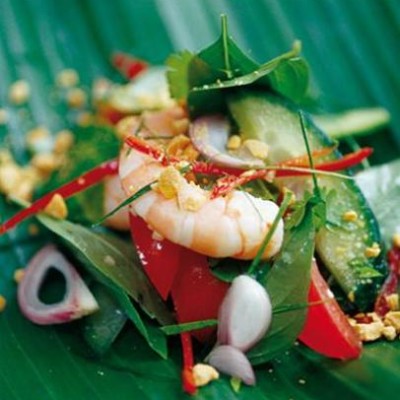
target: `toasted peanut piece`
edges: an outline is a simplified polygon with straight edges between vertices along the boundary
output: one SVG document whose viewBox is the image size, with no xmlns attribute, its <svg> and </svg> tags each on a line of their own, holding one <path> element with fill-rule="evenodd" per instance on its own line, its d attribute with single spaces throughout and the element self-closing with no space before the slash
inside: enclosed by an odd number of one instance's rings
<svg viewBox="0 0 400 400">
<path fill-rule="evenodd" d="M 53 196 L 51 200 L 48 204 L 44 209 L 44 212 L 49 215 L 57 219 L 64 219 L 66 218 L 68 214 L 68 210 L 65 202 L 63 197 L 59 194 L 58 193 Z"/>
<path fill-rule="evenodd" d="M 200 364 L 196 364 L 193 368 L 193 377 L 195 386 L 199 387 L 207 385 L 210 382 L 219 378 L 219 374 L 217 370 L 213 367 L 207 364 L 203 364 L 199 363 Z"/>
</svg>

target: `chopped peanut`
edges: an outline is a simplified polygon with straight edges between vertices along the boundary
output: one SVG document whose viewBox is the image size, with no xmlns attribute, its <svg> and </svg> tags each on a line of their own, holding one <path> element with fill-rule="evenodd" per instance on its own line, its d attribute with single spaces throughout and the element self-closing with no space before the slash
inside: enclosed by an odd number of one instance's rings
<svg viewBox="0 0 400 400">
<path fill-rule="evenodd" d="M 54 152 L 58 154 L 61 154 L 66 152 L 72 147 L 74 140 L 74 136 L 72 132 L 68 130 L 62 130 L 57 133 L 55 137 L 54 148 Z"/>
<path fill-rule="evenodd" d="M 391 311 L 395 311 L 399 310 L 399 295 L 396 293 L 395 293 L 385 296 L 385 299 L 388 306 Z"/>
<path fill-rule="evenodd" d="M 38 169 L 41 173 L 46 174 L 48 174 L 54 171 L 59 165 L 59 161 L 57 157 L 53 154 L 51 153 L 39 153 L 41 154 L 37 154 L 32 158 L 31 162 L 32 166 L 33 166 Z"/>
<path fill-rule="evenodd" d="M 191 142 L 189 138 L 187 136 L 183 135 L 178 135 L 173 138 L 168 144 L 166 150 L 167 154 L 171 156 L 180 156 L 186 148 Z"/>
<path fill-rule="evenodd" d="M 238 150 L 241 145 L 241 137 L 238 135 L 232 135 L 228 140 L 227 145 L 227 149 L 230 150 Z"/>
<path fill-rule="evenodd" d="M 207 364 L 203 364 L 199 363 L 200 364 L 196 364 L 193 368 L 193 377 L 195 386 L 198 387 L 207 385 L 210 382 L 219 378 L 219 374 L 217 370 L 213 367 Z"/>
<path fill-rule="evenodd" d="M 181 119 L 174 120 L 172 124 L 173 124 L 173 130 L 175 135 L 179 135 L 184 134 L 188 131 L 189 125 L 189 119 L 185 118 L 179 118 Z"/>
<path fill-rule="evenodd" d="M 14 270 L 14 277 L 13 275 L 14 280 L 16 283 L 20 283 L 22 280 L 24 276 L 25 270 L 21 268 Z"/>
<path fill-rule="evenodd" d="M 384 326 L 384 328 L 382 330 L 382 336 L 384 336 L 386 340 L 392 341 L 396 338 L 397 334 L 396 329 L 392 326 Z"/>
<path fill-rule="evenodd" d="M 186 184 L 179 187 L 177 193 L 179 206 L 183 209 L 189 211 L 196 211 L 200 209 L 208 199 L 204 191 L 198 186 L 193 183 L 186 183 Z"/>
<path fill-rule="evenodd" d="M 393 236 L 392 240 L 393 244 L 395 247 L 400 248 L 400 233 L 395 233 Z"/>
<path fill-rule="evenodd" d="M 179 171 L 172 166 L 169 166 L 160 174 L 159 178 L 158 183 L 155 187 L 155 190 L 162 194 L 165 198 L 170 199 L 176 197 L 178 188 L 182 183 L 184 179 L 179 172 Z"/>
<path fill-rule="evenodd" d="M 350 211 L 347 211 L 342 215 L 342 219 L 347 222 L 353 222 L 357 220 L 358 218 L 358 213 L 353 210 L 348 210 Z"/>
<path fill-rule="evenodd" d="M 367 247 L 364 252 L 366 257 L 369 258 L 374 258 L 378 257 L 381 252 L 381 249 L 379 245 L 380 244 L 374 243 L 373 244 L 371 247 Z"/>
<path fill-rule="evenodd" d="M 79 82 L 79 77 L 77 72 L 73 69 L 64 69 L 58 73 L 56 80 L 57 81 L 57 85 L 64 88 L 68 88 L 74 86 L 76 86 Z"/>
<path fill-rule="evenodd" d="M 26 103 L 29 98 L 30 94 L 30 87 L 27 81 L 23 80 L 18 80 L 11 85 L 9 91 L 9 98 L 10 102 L 14 104 L 19 105 Z"/>
<path fill-rule="evenodd" d="M 65 202 L 63 197 L 59 194 L 55 194 L 52 198 L 48 205 L 44 208 L 44 212 L 53 217 L 57 219 L 64 219 L 66 218 L 68 214 L 68 210 Z"/>
<path fill-rule="evenodd" d="M 128 136 L 130 135 L 134 135 L 139 129 L 141 124 L 141 118 L 137 116 L 130 116 L 122 119 L 116 124 L 115 131 L 117 135 L 120 139 L 124 139 Z"/>
<path fill-rule="evenodd" d="M 397 333 L 400 333 L 400 311 L 389 311 L 384 317 L 384 324 L 387 326 L 391 326 L 395 328 Z"/>
<path fill-rule="evenodd" d="M 363 323 L 357 324 L 354 328 L 362 341 L 368 342 L 370 341 L 374 341 L 378 339 L 382 336 L 382 331 L 384 327 L 383 323 L 381 322 L 373 322 L 371 323 L 365 324 Z"/>
<path fill-rule="evenodd" d="M 0 312 L 4 311 L 4 310 L 6 306 L 7 302 L 4 296 L 0 295 Z"/>
<path fill-rule="evenodd" d="M 67 94 L 67 101 L 68 105 L 72 108 L 80 108 L 86 104 L 87 98 L 86 94 L 82 89 L 78 88 L 72 88 Z"/>
<path fill-rule="evenodd" d="M 50 131 L 45 127 L 39 126 L 27 132 L 26 137 L 26 142 L 30 150 L 35 153 L 46 152 L 50 152 L 53 146 L 53 143 Z"/>
<path fill-rule="evenodd" d="M 192 144 L 189 144 L 184 150 L 183 155 L 182 153 L 182 158 L 188 161 L 192 162 L 196 160 L 199 156 L 199 152 L 196 150 Z"/>
</svg>

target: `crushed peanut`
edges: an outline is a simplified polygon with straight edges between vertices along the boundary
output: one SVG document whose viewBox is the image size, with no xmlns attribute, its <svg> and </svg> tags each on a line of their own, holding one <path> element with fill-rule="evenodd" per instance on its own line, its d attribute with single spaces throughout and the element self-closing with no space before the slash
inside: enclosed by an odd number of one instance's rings
<svg viewBox="0 0 400 400">
<path fill-rule="evenodd" d="M 82 89 L 78 88 L 74 88 L 70 90 L 69 90 L 67 94 L 67 101 L 68 105 L 72 108 L 80 108 L 86 104 L 87 100 L 87 96 L 85 92 Z"/>
<path fill-rule="evenodd" d="M 14 280 L 16 283 L 20 283 L 21 282 L 23 278 L 25 273 L 24 269 L 20 268 L 14 271 L 14 275 L 13 276 Z"/>
<path fill-rule="evenodd" d="M 8 92 L 10 102 L 16 105 L 21 105 L 25 103 L 26 103 L 29 98 L 30 94 L 30 87 L 27 81 L 23 80 L 18 80 L 11 85 L 9 89 L 9 94 Z"/>
<path fill-rule="evenodd" d="M 46 175 L 52 172 L 59 167 L 59 161 L 58 156 L 57 158 L 55 154 L 49 153 L 39 153 L 34 156 L 31 161 L 31 165 L 35 167 L 40 172 Z"/>
<path fill-rule="evenodd" d="M 184 179 L 179 172 L 179 171 L 172 166 L 168 166 L 160 175 L 157 185 L 155 185 L 154 189 L 161 193 L 165 198 L 170 199 L 176 197 L 178 190 L 179 186 L 183 184 Z"/>
<path fill-rule="evenodd" d="M 368 342 L 377 340 L 378 339 L 382 336 L 382 331 L 384 328 L 384 324 L 381 322 L 373 322 L 371 323 L 359 323 L 354 326 L 354 328 L 362 341 Z"/>
<path fill-rule="evenodd" d="M 199 363 L 194 366 L 192 371 L 193 375 L 194 383 L 196 387 L 204 386 L 206 385 L 213 380 L 215 380 L 219 378 L 219 374 L 217 370 L 213 367 L 207 364 L 203 364 Z"/>
<path fill-rule="evenodd" d="M 238 135 L 233 135 L 229 137 L 227 144 L 227 149 L 230 150 L 236 150 L 240 148 L 242 141 L 240 136 Z"/>
<path fill-rule="evenodd" d="M 171 156 L 181 156 L 186 147 L 190 145 L 191 143 L 190 139 L 187 136 L 183 135 L 178 135 L 173 138 L 168 144 L 166 148 L 166 153 Z"/>
<path fill-rule="evenodd" d="M 174 135 L 181 135 L 187 133 L 187 132 L 189 128 L 189 123 L 190 125 L 189 119 L 185 118 L 181 118 L 176 120 L 175 119 L 172 123 Z"/>
<path fill-rule="evenodd" d="M 399 295 L 396 293 L 395 293 L 385 296 L 385 299 L 388 306 L 391 311 L 395 311 L 399 310 Z"/>
<path fill-rule="evenodd" d="M 68 151 L 72 146 L 74 142 L 74 136 L 72 132 L 68 130 L 62 130 L 57 133 L 55 137 L 54 145 L 53 149 L 56 154 L 62 154 Z"/>
<path fill-rule="evenodd" d="M 389 311 L 384 317 L 383 321 L 386 326 L 391 326 L 395 328 L 397 333 L 400 333 L 400 311 Z"/>
<path fill-rule="evenodd" d="M 63 197 L 60 194 L 56 193 L 52 198 L 51 200 L 44 209 L 44 212 L 53 217 L 57 219 L 64 219 L 66 218 L 68 214 L 68 210 L 65 202 Z"/>
<path fill-rule="evenodd" d="M 57 75 L 56 79 L 57 85 L 64 88 L 67 88 L 75 86 L 79 83 L 79 77 L 77 72 L 73 69 L 65 69 L 61 71 Z"/>
<path fill-rule="evenodd" d="M 396 248 L 400 248 L 400 233 L 395 233 L 393 236 L 392 240 L 393 244 Z"/>
<path fill-rule="evenodd" d="M 395 340 L 395 339 L 397 335 L 396 329 L 392 326 L 384 326 L 384 328 L 382 330 L 382 336 L 387 340 L 391 341 Z"/>
<path fill-rule="evenodd" d="M 378 243 L 373 243 L 373 245 L 369 247 L 366 248 L 364 253 L 367 258 L 374 258 L 378 257 L 381 252 L 381 249 Z"/>
<path fill-rule="evenodd" d="M 122 119 L 116 124 L 115 129 L 115 130 L 117 137 L 123 140 L 124 139 L 128 136 L 136 133 L 140 127 L 141 123 L 141 118 L 137 116 L 130 116 Z"/>
<path fill-rule="evenodd" d="M 4 296 L 0 295 L 0 312 L 4 311 L 4 310 L 6 306 L 7 302 Z"/>
<path fill-rule="evenodd" d="M 353 222 L 357 220 L 358 218 L 358 213 L 353 210 L 348 210 L 350 211 L 347 211 L 342 215 L 342 219 L 347 222 Z"/>
<path fill-rule="evenodd" d="M 185 210 L 194 212 L 200 209 L 205 203 L 208 199 L 206 192 L 201 189 L 200 187 L 193 183 L 188 183 L 187 184 L 185 180 L 185 185 L 180 186 L 177 193 L 179 207 Z"/>
</svg>

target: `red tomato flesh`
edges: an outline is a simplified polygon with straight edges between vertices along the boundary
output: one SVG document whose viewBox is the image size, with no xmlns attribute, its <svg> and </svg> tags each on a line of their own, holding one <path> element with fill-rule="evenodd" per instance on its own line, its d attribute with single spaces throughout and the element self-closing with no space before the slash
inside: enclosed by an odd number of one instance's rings
<svg viewBox="0 0 400 400">
<path fill-rule="evenodd" d="M 140 258 L 144 269 L 147 275 L 154 286 L 165 301 L 169 294 L 176 275 L 181 265 L 181 253 L 183 248 L 165 239 L 156 241 L 153 237 L 153 231 L 149 229 L 143 219 L 130 213 L 131 234 Z"/>
<path fill-rule="evenodd" d="M 313 262 L 311 273 L 311 284 L 309 294 L 309 302 L 317 302 L 324 301 L 323 303 L 315 305 L 309 307 L 305 325 L 302 332 L 299 337 L 299 340 L 312 349 L 317 352 L 328 357 L 344 360 L 358 358 L 362 350 L 362 343 L 354 329 L 351 326 L 336 300 L 334 299 L 327 284 L 319 272 L 317 265 Z"/>
</svg>

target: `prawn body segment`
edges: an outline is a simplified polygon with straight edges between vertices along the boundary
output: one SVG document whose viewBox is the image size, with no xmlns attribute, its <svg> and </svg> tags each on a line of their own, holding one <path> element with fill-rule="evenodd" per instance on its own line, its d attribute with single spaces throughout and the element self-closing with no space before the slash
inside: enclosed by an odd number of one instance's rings
<svg viewBox="0 0 400 400">
<path fill-rule="evenodd" d="M 139 216 L 160 236 L 199 253 L 212 257 L 232 257 L 242 259 L 251 259 L 255 257 L 279 210 L 278 206 L 273 202 L 257 198 L 246 192 L 235 190 L 223 197 L 210 198 L 210 193 L 198 187 L 195 188 L 204 193 L 204 200 L 200 206 L 194 209 L 183 206 L 179 198 L 185 198 L 185 193 L 193 191 L 193 186 L 186 182 L 179 188 L 177 196 L 168 199 L 156 189 L 145 194 L 131 204 L 131 212 Z M 166 167 L 152 157 L 126 146 L 122 150 L 120 160 L 120 176 L 123 188 L 127 194 L 131 195 L 143 187 L 158 180 Z M 270 258 L 278 252 L 282 244 L 283 238 L 283 223 L 281 219 L 263 254 L 263 258 Z"/>
</svg>

